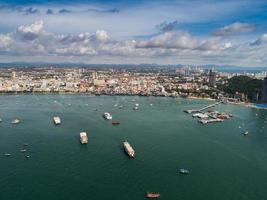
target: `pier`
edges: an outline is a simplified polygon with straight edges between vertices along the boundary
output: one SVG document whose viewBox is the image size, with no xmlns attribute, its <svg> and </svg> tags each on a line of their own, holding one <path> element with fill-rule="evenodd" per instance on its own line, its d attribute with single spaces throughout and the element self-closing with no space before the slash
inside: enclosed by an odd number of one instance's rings
<svg viewBox="0 0 267 200">
<path fill-rule="evenodd" d="M 202 112 L 202 111 L 215 106 L 222 103 L 222 101 L 218 101 L 220 102 L 217 102 L 213 104 L 206 106 L 198 110 L 190 109 L 192 110 L 185 110 L 184 112 L 191 114 L 191 113 L 195 113 Z"/>
</svg>

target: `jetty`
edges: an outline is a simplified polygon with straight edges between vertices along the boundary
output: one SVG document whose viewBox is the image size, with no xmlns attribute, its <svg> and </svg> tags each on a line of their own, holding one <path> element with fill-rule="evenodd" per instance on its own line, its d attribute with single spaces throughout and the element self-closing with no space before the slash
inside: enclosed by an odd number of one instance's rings
<svg viewBox="0 0 267 200">
<path fill-rule="evenodd" d="M 205 110 L 220 104 L 223 102 L 221 101 L 214 103 L 210 105 L 204 107 L 197 110 L 195 109 L 185 110 L 184 112 L 191 114 L 192 113 L 199 113 Z"/>
</svg>

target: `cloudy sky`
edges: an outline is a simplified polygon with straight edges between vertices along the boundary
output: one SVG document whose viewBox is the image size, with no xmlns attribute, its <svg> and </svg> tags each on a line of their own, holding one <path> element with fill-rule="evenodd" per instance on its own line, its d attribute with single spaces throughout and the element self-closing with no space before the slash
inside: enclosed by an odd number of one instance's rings
<svg viewBox="0 0 267 200">
<path fill-rule="evenodd" d="M 230 65 L 249 67 L 267 66 L 267 0 L 261 0 L 141 0 L 47 0 L 0 0 L 0 62 L 16 62 L 20 61 L 33 62 L 72 62 L 122 64 L 127 63 L 132 64 L 147 63 L 170 64 L 194 64 L 198 65 L 205 64 Z"/>
</svg>

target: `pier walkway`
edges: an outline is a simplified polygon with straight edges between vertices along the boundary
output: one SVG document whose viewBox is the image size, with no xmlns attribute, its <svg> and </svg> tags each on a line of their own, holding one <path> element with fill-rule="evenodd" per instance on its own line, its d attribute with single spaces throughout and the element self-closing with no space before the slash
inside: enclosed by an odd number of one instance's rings
<svg viewBox="0 0 267 200">
<path fill-rule="evenodd" d="M 204 107 L 198 110 L 187 110 L 184 112 L 191 113 L 202 112 L 202 111 L 215 106 L 222 103 L 222 101 L 220 101 L 215 103 L 214 103 L 210 105 Z"/>
</svg>

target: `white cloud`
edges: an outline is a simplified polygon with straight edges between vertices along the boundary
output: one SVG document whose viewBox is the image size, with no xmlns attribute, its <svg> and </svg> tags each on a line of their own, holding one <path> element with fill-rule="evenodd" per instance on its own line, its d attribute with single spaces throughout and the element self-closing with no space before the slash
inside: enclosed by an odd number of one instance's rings
<svg viewBox="0 0 267 200">
<path fill-rule="evenodd" d="M 137 48 L 160 48 L 167 49 L 196 50 L 205 51 L 212 50 L 214 51 L 219 50 L 223 50 L 230 47 L 229 44 L 225 45 L 226 44 L 220 44 L 220 41 L 217 40 L 213 38 L 210 38 L 205 40 L 201 40 L 191 36 L 189 33 L 185 32 L 168 32 L 161 34 L 148 40 L 138 42 L 136 45 Z"/>
<path fill-rule="evenodd" d="M 251 42 L 244 42 L 238 44 L 226 39 L 215 37 L 198 38 L 193 36 L 186 32 L 166 32 L 152 38 L 140 41 L 132 40 L 126 40 L 120 41 L 113 39 L 105 30 L 98 30 L 92 33 L 86 32 L 75 34 L 59 34 L 46 31 L 43 21 L 38 21 L 32 24 L 21 26 L 12 32 L 0 35 L 0 57 L 3 61 L 7 60 L 12 61 L 49 61 L 63 62 L 67 61 L 72 62 L 110 63 L 149 63 L 172 64 L 182 63 L 189 64 L 230 64 L 246 66 L 259 65 L 267 65 L 266 55 L 267 49 L 267 33 L 263 35 Z"/>
<path fill-rule="evenodd" d="M 244 23 L 237 22 L 233 23 L 229 25 L 223 27 L 214 31 L 213 34 L 217 36 L 228 36 L 237 34 L 251 31 L 255 28 L 255 26 L 251 24 L 245 23 Z"/>
</svg>

